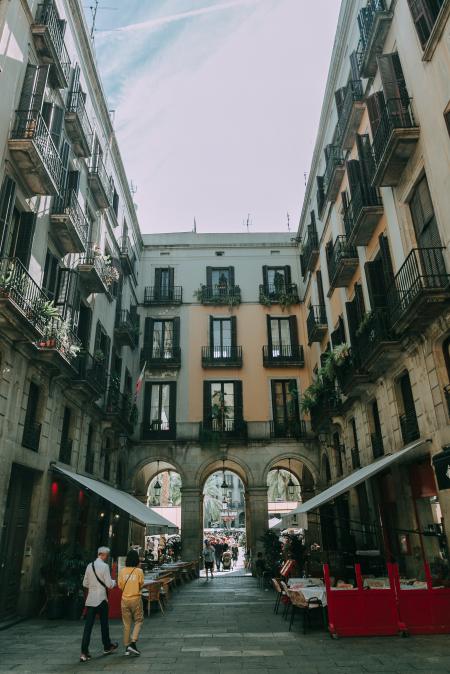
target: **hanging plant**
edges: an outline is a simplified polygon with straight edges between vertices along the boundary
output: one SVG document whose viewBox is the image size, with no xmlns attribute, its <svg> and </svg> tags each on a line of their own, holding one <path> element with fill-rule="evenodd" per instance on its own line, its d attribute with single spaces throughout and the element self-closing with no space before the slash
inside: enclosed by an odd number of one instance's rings
<svg viewBox="0 0 450 674">
<path fill-rule="evenodd" d="M 364 316 L 357 329 L 355 333 L 357 337 L 359 337 L 364 333 L 371 323 L 374 315 L 373 312 L 369 312 L 364 315 Z"/>
</svg>

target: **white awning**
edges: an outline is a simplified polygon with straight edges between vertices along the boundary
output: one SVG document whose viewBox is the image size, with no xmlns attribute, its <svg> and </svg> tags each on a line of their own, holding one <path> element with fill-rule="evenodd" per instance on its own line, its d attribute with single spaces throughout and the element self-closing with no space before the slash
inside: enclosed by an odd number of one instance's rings
<svg viewBox="0 0 450 674">
<path fill-rule="evenodd" d="M 401 461 L 407 456 L 411 458 L 415 450 L 422 449 L 424 445 L 431 441 L 421 439 L 406 446 L 401 450 L 392 454 L 386 455 L 370 464 L 355 471 L 332 486 L 300 505 L 289 513 L 289 516 L 302 513 L 306 513 L 319 507 L 350 490 L 352 488 L 372 477 L 387 468 L 395 462 Z M 288 516 L 283 515 L 283 519 Z"/>
<path fill-rule="evenodd" d="M 111 503 L 117 508 L 129 514 L 133 520 L 152 529 L 152 533 L 175 533 L 179 530 L 173 523 L 160 515 L 140 501 L 131 495 L 92 478 L 73 472 L 54 462 L 51 466 L 60 473 L 70 479 L 76 482 L 88 490 L 95 493 Z"/>
</svg>

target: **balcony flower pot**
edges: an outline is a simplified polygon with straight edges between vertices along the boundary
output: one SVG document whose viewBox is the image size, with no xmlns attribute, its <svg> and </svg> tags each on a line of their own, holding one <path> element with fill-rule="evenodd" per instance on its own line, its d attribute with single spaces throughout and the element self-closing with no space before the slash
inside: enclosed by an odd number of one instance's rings
<svg viewBox="0 0 450 674">
<path fill-rule="evenodd" d="M 50 338 L 48 339 L 42 340 L 38 342 L 39 347 L 42 348 L 55 348 L 56 346 L 56 339 L 54 338 Z"/>
</svg>

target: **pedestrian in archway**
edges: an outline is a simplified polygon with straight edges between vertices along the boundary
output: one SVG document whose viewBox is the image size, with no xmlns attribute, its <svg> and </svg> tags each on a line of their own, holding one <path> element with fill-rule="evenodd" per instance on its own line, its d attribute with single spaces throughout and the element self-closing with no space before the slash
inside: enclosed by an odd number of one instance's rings
<svg viewBox="0 0 450 674">
<path fill-rule="evenodd" d="M 85 662 L 91 659 L 89 651 L 90 638 L 97 613 L 100 615 L 100 621 L 104 656 L 113 653 L 118 647 L 118 642 L 112 642 L 110 638 L 109 629 L 108 614 L 109 608 L 107 594 L 107 590 L 115 587 L 116 582 L 111 579 L 109 567 L 107 563 L 110 551 L 108 547 L 100 547 L 98 550 L 98 558 L 87 566 L 83 582 L 83 587 L 88 589 L 88 593 L 85 604 L 87 609 L 81 649 L 80 661 Z"/>
<path fill-rule="evenodd" d="M 208 573 L 210 572 L 212 580 L 214 578 L 213 571 L 214 565 L 214 561 L 216 557 L 216 553 L 215 549 L 207 538 L 204 542 L 203 556 L 205 568 L 206 580 L 208 580 Z"/>
<path fill-rule="evenodd" d="M 215 556 L 216 568 L 219 573 L 221 569 L 221 565 L 222 555 L 224 550 L 224 546 L 221 540 L 222 539 L 217 539 L 214 546 L 215 550 Z"/>
</svg>

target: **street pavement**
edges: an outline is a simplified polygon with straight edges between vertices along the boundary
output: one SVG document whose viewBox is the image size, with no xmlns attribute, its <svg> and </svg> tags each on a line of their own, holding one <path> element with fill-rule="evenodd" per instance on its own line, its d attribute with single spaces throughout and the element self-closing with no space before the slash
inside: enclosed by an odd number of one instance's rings
<svg viewBox="0 0 450 674">
<path fill-rule="evenodd" d="M 439 636 L 331 639 L 319 626 L 303 635 L 299 618 L 290 633 L 281 613 L 273 614 L 274 595 L 272 591 L 259 589 L 251 577 L 223 574 L 211 581 L 201 578 L 175 591 L 165 615 L 155 612 L 145 620 L 139 643 L 142 653 L 140 657 L 124 657 L 122 646 L 113 656 L 101 656 L 100 625 L 95 626 L 91 646 L 92 660 L 84 664 L 78 662 L 83 622 L 36 620 L 26 621 L 0 633 L 0 673 L 58 674 L 110 672 L 115 673 L 233 674 L 237 672 L 285 674 L 341 674 L 365 672 L 414 674 L 420 672 L 428 674 L 450 672 L 450 636 Z M 118 640 L 122 637 L 120 621 L 111 621 L 111 635 Z"/>
</svg>

